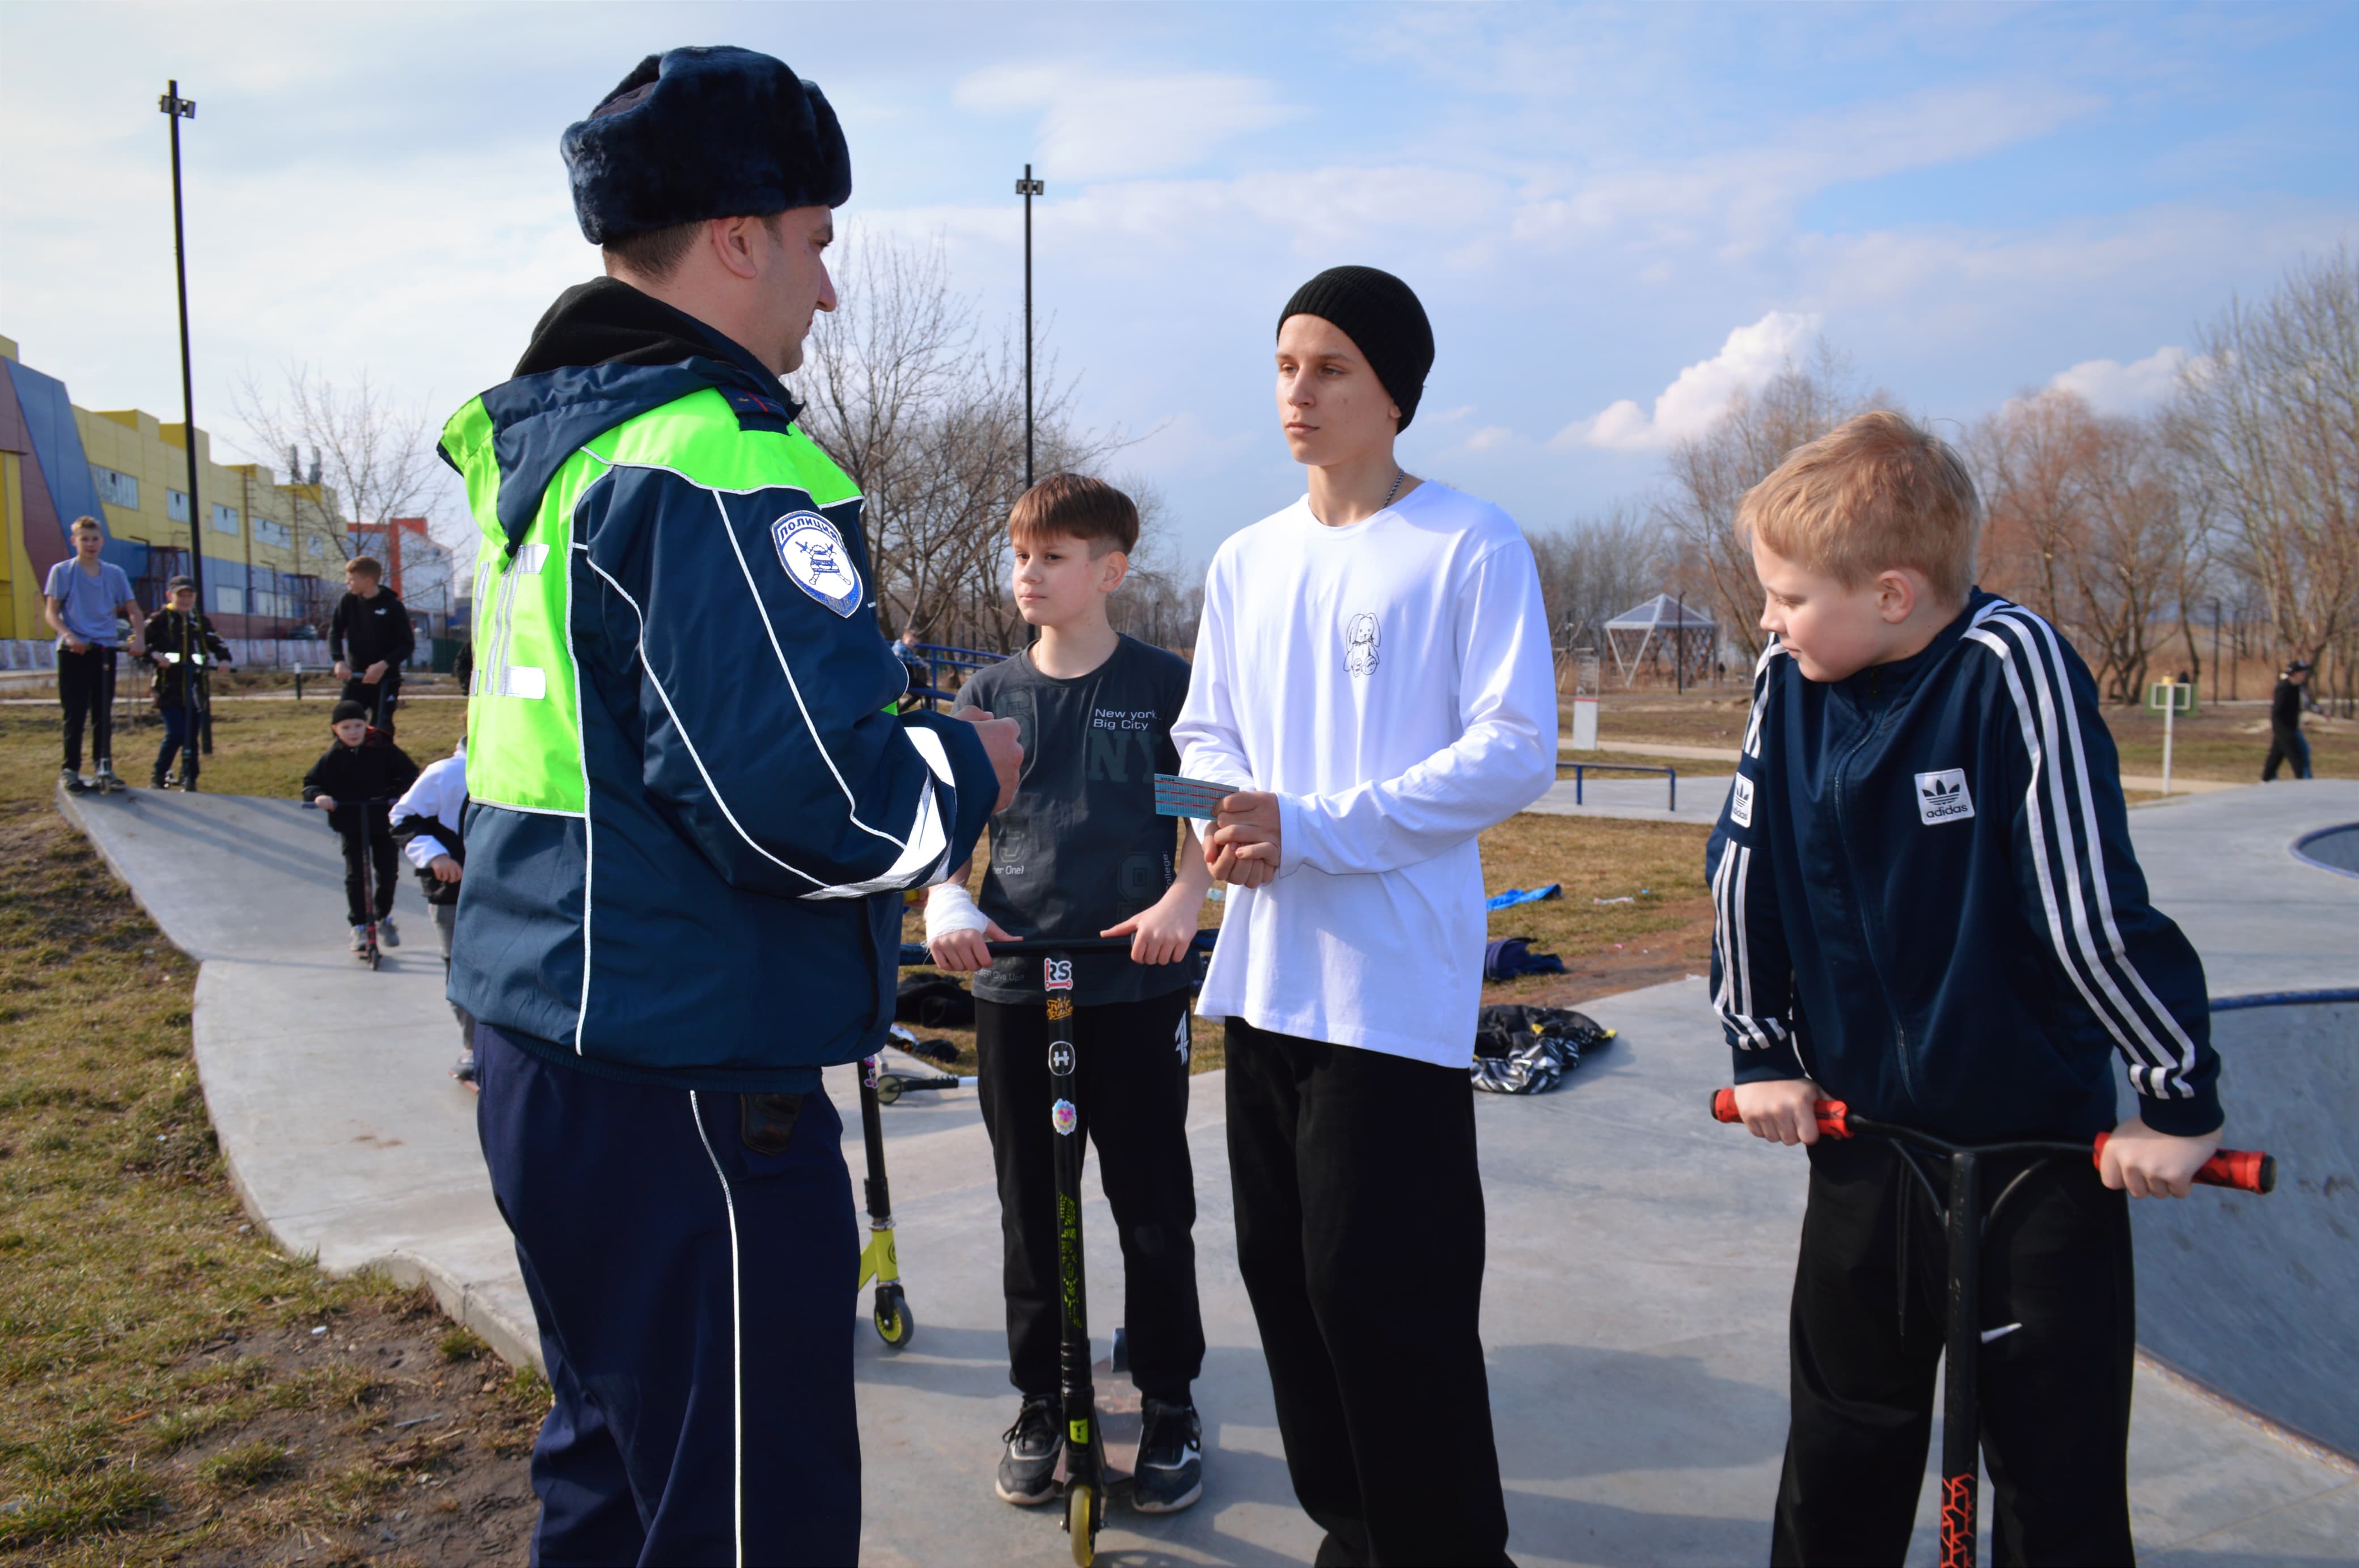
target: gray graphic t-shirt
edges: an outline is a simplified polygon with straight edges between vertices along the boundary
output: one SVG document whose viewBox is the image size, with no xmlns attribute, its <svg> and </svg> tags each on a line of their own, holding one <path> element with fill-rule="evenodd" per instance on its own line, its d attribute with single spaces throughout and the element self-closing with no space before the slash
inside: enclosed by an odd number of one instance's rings
<svg viewBox="0 0 2359 1568">
<path fill-rule="evenodd" d="M 978 904 L 985 915 L 1016 936 L 1093 937 L 1155 903 L 1174 880 L 1179 820 L 1155 814 L 1153 774 L 1179 771 L 1169 730 L 1186 699 L 1190 668 L 1182 659 L 1125 636 L 1107 660 L 1087 675 L 1067 681 L 1046 677 L 1020 652 L 969 679 L 957 696 L 956 708 L 978 707 L 1018 723 L 1025 755 L 1016 799 L 990 825 L 991 857 Z M 1076 953 L 1075 1000 L 1083 1005 L 1135 1001 L 1185 987 L 1190 964 L 1137 966 L 1122 952 Z M 974 978 L 974 994 L 1000 1003 L 1045 999 L 1036 960 L 1007 958 Z"/>
</svg>

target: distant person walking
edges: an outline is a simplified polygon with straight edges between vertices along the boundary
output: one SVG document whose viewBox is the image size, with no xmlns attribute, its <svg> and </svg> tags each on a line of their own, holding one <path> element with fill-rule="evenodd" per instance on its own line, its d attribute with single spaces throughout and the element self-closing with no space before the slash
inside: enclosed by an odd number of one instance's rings
<svg viewBox="0 0 2359 1568">
<path fill-rule="evenodd" d="M 105 535 L 98 519 L 85 515 L 71 525 L 75 556 L 52 566 L 44 583 L 43 619 L 58 635 L 56 663 L 63 721 L 63 764 L 60 780 L 71 793 L 85 793 L 92 785 L 81 777 L 83 725 L 89 722 L 96 784 L 103 789 L 115 780 L 111 762 L 112 714 L 120 617 L 131 626 L 128 645 L 135 658 L 145 651 L 140 610 L 123 568 L 100 559 Z"/>
<path fill-rule="evenodd" d="M 383 584 L 384 568 L 375 559 L 364 555 L 353 558 L 345 568 L 346 591 L 332 615 L 329 642 L 336 675 L 344 681 L 340 700 L 356 702 L 369 710 L 370 721 L 388 737 L 393 735 L 404 662 L 415 654 L 415 637 L 405 607 L 396 592 Z"/>
<path fill-rule="evenodd" d="M 2275 782 L 2281 764 L 2290 761 L 2296 779 L 2312 779 L 2310 748 L 2299 727 L 2304 709 L 2317 710 L 2317 704 L 2307 697 L 2306 685 L 2312 666 L 2298 659 L 2286 667 L 2273 692 L 2270 713 L 2271 742 L 2262 771 L 2262 781 Z"/>
<path fill-rule="evenodd" d="M 231 653 L 205 615 L 195 608 L 196 593 L 192 578 L 177 574 L 168 583 L 168 604 L 148 619 L 144 635 L 150 661 L 156 666 L 152 698 L 164 722 L 165 735 L 152 770 L 150 787 L 161 790 L 176 782 L 170 772 L 177 753 L 181 753 L 178 783 L 186 792 L 197 790 L 202 725 L 210 697 L 207 670 L 231 661 Z"/>
</svg>

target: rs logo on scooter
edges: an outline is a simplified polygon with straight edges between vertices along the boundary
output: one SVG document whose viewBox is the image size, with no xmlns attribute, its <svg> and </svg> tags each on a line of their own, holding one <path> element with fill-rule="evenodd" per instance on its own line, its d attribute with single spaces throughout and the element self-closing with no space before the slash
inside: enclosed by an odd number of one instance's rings
<svg viewBox="0 0 2359 1568">
<path fill-rule="evenodd" d="M 1051 991 L 1071 991 L 1073 987 L 1073 973 L 1072 961 L 1069 958 L 1050 958 L 1044 961 L 1045 989 Z"/>
<path fill-rule="evenodd" d="M 1059 1041 L 1051 1045 L 1049 1055 L 1049 1067 L 1052 1074 L 1060 1077 L 1071 1076 L 1073 1071 L 1075 1060 L 1071 1044 L 1062 1041 Z"/>
</svg>

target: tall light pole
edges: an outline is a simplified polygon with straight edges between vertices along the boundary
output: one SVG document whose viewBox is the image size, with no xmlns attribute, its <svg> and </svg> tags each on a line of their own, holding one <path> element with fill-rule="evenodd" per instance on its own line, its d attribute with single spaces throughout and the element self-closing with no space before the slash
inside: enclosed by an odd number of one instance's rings
<svg viewBox="0 0 2359 1568">
<path fill-rule="evenodd" d="M 1031 165 L 1027 162 L 1015 190 L 1024 201 L 1024 356 L 1025 387 L 1025 478 L 1027 491 L 1035 482 L 1035 441 L 1033 337 L 1032 237 L 1031 205 L 1033 197 L 1045 195 L 1045 182 L 1034 178 Z"/>
<path fill-rule="evenodd" d="M 158 104 L 169 122 L 176 269 L 180 341 L 180 364 L 183 390 L 191 577 L 195 592 L 197 612 L 201 615 L 207 611 L 201 542 L 202 517 L 200 489 L 197 431 L 194 419 L 180 158 L 180 120 L 194 118 L 196 103 L 179 96 L 177 80 L 172 79 Z M 209 703 L 200 713 L 200 745 L 204 755 L 212 752 Z M 192 671 L 183 676 L 184 681 L 200 678 Z"/>
</svg>

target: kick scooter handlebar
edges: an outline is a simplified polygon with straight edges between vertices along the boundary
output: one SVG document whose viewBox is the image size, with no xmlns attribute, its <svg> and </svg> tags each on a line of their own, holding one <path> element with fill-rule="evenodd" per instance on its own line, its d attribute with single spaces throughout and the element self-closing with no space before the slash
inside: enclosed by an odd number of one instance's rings
<svg viewBox="0 0 2359 1568">
<path fill-rule="evenodd" d="M 2223 1149 L 2211 1157 L 2193 1177 L 2193 1182 L 2266 1194 L 2273 1191 L 2277 1181 L 2277 1165 L 2273 1156 L 2262 1151 Z M 1861 1132 L 1901 1138 L 1937 1151 L 1951 1151 L 1957 1147 L 1920 1133 L 1872 1121 L 1852 1114 L 1843 1101 L 1821 1098 L 1813 1108 L 1821 1136 L 1844 1140 Z M 1713 1093 L 1712 1113 L 1717 1122 L 1740 1123 L 1733 1088 L 1724 1087 Z M 2099 1159 L 2111 1135 L 2100 1132 L 2090 1149 L 2093 1160 Z"/>
<path fill-rule="evenodd" d="M 1088 937 L 1067 939 L 1038 938 L 986 942 L 987 952 L 995 957 L 1018 956 L 1056 952 L 1129 951 L 1134 942 L 1131 937 Z"/>
</svg>

